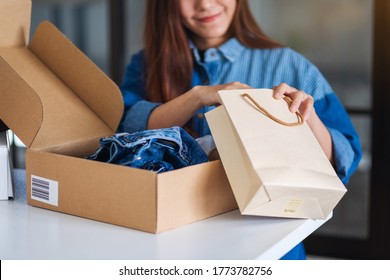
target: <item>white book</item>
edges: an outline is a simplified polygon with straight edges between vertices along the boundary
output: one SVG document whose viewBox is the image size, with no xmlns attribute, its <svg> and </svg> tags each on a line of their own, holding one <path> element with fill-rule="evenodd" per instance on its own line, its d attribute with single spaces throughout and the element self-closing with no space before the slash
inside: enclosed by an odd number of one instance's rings
<svg viewBox="0 0 390 280">
<path fill-rule="evenodd" d="M 11 197 L 13 197 L 13 185 L 11 173 L 12 169 L 12 163 L 10 153 L 10 149 L 8 136 L 7 131 L 2 131 L 0 134 L 0 200 L 7 200 Z"/>
</svg>

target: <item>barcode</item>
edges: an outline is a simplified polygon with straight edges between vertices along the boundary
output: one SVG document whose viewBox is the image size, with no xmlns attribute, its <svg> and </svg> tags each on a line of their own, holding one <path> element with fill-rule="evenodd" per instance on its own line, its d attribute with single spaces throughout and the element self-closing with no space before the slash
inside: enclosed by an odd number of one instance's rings
<svg viewBox="0 0 390 280">
<path fill-rule="evenodd" d="M 32 196 L 35 197 L 43 199 L 49 201 L 50 195 L 49 197 L 50 187 L 50 183 L 47 181 L 32 177 Z"/>
<path fill-rule="evenodd" d="M 36 176 L 32 175 L 31 180 L 31 198 L 35 200 L 47 203 L 53 205 L 58 206 L 58 182 L 49 179 Z"/>
</svg>

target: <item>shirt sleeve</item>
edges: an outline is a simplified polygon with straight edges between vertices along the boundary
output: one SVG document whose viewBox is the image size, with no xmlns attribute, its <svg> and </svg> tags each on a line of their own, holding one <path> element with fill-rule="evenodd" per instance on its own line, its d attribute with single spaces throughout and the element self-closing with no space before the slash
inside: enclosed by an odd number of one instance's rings
<svg viewBox="0 0 390 280">
<path fill-rule="evenodd" d="M 333 91 L 326 80 L 317 68 L 309 63 L 309 66 L 304 88 L 302 88 L 304 91 L 313 95 L 315 102 L 314 107 L 319 117 L 328 129 L 332 139 L 335 164 L 335 168 L 336 172 L 344 184 L 348 183 L 350 177 L 356 169 L 361 159 L 362 154 L 359 137 L 351 121 L 349 116 L 340 100 Z"/>
<path fill-rule="evenodd" d="M 148 121 L 152 110 L 161 104 L 148 101 L 147 100 L 145 88 L 145 62 L 143 52 L 141 51 L 138 53 L 133 55 L 129 64 L 126 69 L 123 82 L 120 87 L 123 96 L 124 106 L 125 107 L 122 119 L 118 128 L 118 132 L 125 132 L 132 133 L 138 131 L 146 130 Z"/>
</svg>

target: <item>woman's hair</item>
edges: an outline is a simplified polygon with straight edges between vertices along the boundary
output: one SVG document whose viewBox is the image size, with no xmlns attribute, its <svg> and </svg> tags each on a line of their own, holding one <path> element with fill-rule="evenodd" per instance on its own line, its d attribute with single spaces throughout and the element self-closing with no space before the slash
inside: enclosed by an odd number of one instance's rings
<svg viewBox="0 0 390 280">
<path fill-rule="evenodd" d="M 191 85 L 192 75 L 193 57 L 189 46 L 188 35 L 189 33 L 182 24 L 180 12 L 179 0 L 148 0 L 146 8 L 144 39 L 144 51 L 147 65 L 146 90 L 148 94 L 148 100 L 156 102 L 165 102 L 174 98 L 188 90 Z M 272 40 L 264 34 L 257 24 L 251 13 L 247 0 L 237 0 L 236 10 L 230 27 L 228 31 L 233 37 L 235 37 L 244 45 L 251 48 L 272 48 L 281 47 L 280 44 Z"/>
</svg>

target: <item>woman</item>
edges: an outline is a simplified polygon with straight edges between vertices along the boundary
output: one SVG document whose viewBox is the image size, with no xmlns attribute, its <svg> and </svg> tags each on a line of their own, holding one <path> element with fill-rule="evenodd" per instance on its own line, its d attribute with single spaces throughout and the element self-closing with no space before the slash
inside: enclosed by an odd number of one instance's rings
<svg viewBox="0 0 390 280">
<path fill-rule="evenodd" d="M 278 99 L 287 94 L 293 101 L 290 106 L 290 111 L 294 112 L 299 111 L 307 122 L 342 181 L 346 183 L 356 168 L 361 157 L 359 138 L 345 110 L 327 82 L 316 67 L 298 53 L 277 43 L 266 36 L 257 25 L 250 12 L 247 0 L 151 0 L 147 2 L 144 34 L 145 42 L 144 50 L 134 55 L 127 69 L 124 81 L 121 87 L 125 104 L 125 112 L 119 130 L 128 132 L 179 125 L 183 126 L 195 136 L 211 134 L 203 114 L 221 104 L 216 91 L 223 89 L 256 88 L 274 88 L 274 98 Z M 303 246 L 299 245 L 284 257 L 296 259 L 305 257 Z"/>
</svg>

